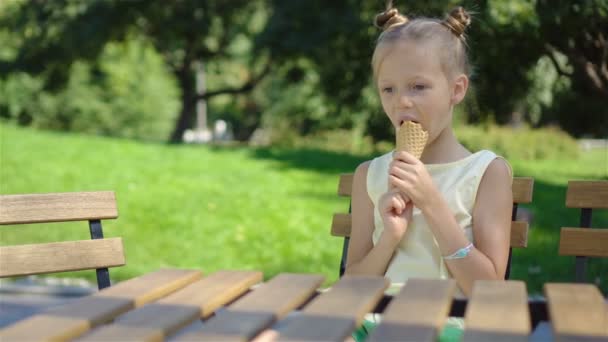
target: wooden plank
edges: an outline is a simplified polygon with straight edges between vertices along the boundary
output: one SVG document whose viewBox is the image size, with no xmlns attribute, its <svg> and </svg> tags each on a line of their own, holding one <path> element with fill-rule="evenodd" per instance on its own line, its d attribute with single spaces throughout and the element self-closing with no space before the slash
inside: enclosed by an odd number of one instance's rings
<svg viewBox="0 0 608 342">
<path fill-rule="evenodd" d="M 0 224 L 4 225 L 13 224 L 20 224 L 50 222 L 113 219 L 118 217 L 115 195 L 113 191 L 101 191 L 97 192 L 81 192 L 13 195 L 0 195 Z"/>
<path fill-rule="evenodd" d="M 389 285 L 389 280 L 383 277 L 363 276 L 347 276 L 342 277 L 330 290 L 321 294 L 305 307 L 301 314 L 295 316 L 287 322 L 284 328 L 279 331 L 278 340 L 285 341 L 344 341 L 362 321 L 365 314 L 371 312 L 381 299 L 385 290 Z"/>
<path fill-rule="evenodd" d="M 33 274 L 72 271 L 120 266 L 125 265 L 125 260 L 122 238 L 108 238 L 104 239 L 73 241 L 0 247 L 0 277 L 20 276 Z"/>
<path fill-rule="evenodd" d="M 391 302 L 385 311 L 381 323 L 368 337 L 367 341 L 398 341 L 406 338 L 412 341 L 436 341 L 438 331 L 442 328 L 449 313 L 456 288 L 455 280 L 425 279 L 410 279 L 400 292 Z"/>
<path fill-rule="evenodd" d="M 527 247 L 528 235 L 529 226 L 528 222 L 522 221 L 512 221 L 511 225 L 510 246 L 514 248 L 523 248 Z"/>
<path fill-rule="evenodd" d="M 1 330 L 0 329 L 0 341 L 45 340 L 68 340 L 79 336 L 94 327 L 107 322 L 124 312 L 165 296 L 201 278 L 201 271 L 172 269 L 166 269 L 144 275 L 112 286 L 89 296 L 78 299 L 61 306 L 52 308 L 46 311 L 20 321 Z"/>
<path fill-rule="evenodd" d="M 220 271 L 198 281 L 154 303 L 143 306 L 118 317 L 113 324 L 104 326 L 95 330 L 90 334 L 81 339 L 88 341 L 114 341 L 123 340 L 128 336 L 130 341 L 153 341 L 159 338 L 165 338 L 174 334 L 183 327 L 200 318 L 207 318 L 223 305 L 233 300 L 245 292 L 253 285 L 261 281 L 263 277 L 262 272 L 252 271 Z"/>
<path fill-rule="evenodd" d="M 339 179 L 338 190 L 338 195 L 341 196 L 346 197 L 350 197 L 352 193 L 352 185 L 354 177 L 354 174 L 350 173 L 348 174 L 341 174 Z"/>
<path fill-rule="evenodd" d="M 137 341 L 156 342 L 165 341 L 162 330 L 161 328 L 145 327 L 122 325 L 110 325 L 103 327 L 103 333 L 94 333 L 78 339 L 78 341 L 97 341 L 101 342 L 118 341 Z"/>
<path fill-rule="evenodd" d="M 560 234 L 559 254 L 562 255 L 580 256 L 599 257 L 608 257 L 608 229 L 578 228 L 566 227 L 562 227 Z"/>
<path fill-rule="evenodd" d="M 513 199 L 513 203 L 517 203 L 519 204 L 532 202 L 533 194 L 534 179 L 531 177 L 514 177 L 513 180 L 512 187 Z"/>
<path fill-rule="evenodd" d="M 351 214 L 339 213 L 335 213 L 332 218 L 331 235 L 339 237 L 350 237 L 351 227 L 352 221 Z"/>
<path fill-rule="evenodd" d="M 524 221 L 513 221 L 511 225 L 511 234 L 510 241 L 511 247 L 518 248 L 527 247 L 529 224 Z M 352 218 L 351 214 L 339 213 L 335 213 L 332 220 L 331 235 L 339 237 L 350 237 Z"/>
<path fill-rule="evenodd" d="M 472 294 L 465 313 L 465 326 L 464 341 L 528 341 L 531 330 L 531 324 L 525 283 L 520 281 L 480 281 L 475 282 Z"/>
<path fill-rule="evenodd" d="M 548 306 L 548 313 L 552 324 L 554 335 L 557 341 L 586 340 L 584 341 L 599 340 L 605 341 L 608 337 L 608 311 L 605 300 L 597 287 L 591 284 L 569 284 L 549 283 L 544 285 L 544 292 L 547 298 Z"/>
<path fill-rule="evenodd" d="M 223 340 L 241 341 L 249 340 L 268 327 L 276 320 L 284 317 L 291 311 L 302 305 L 312 296 L 325 278 L 320 275 L 290 274 L 281 274 L 266 283 L 260 286 L 219 313 L 203 325 L 202 329 L 179 337 L 180 341 L 197 341 L 206 340 L 210 341 Z"/>
<path fill-rule="evenodd" d="M 566 196 L 566 207 L 571 208 L 599 208 L 608 209 L 608 181 L 569 181 L 568 184 Z"/>
</svg>

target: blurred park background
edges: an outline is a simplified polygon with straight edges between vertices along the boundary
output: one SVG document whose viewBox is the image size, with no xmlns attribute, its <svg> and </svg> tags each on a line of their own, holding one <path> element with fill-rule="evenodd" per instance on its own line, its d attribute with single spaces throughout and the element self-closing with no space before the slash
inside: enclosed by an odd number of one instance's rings
<svg viewBox="0 0 608 342">
<path fill-rule="evenodd" d="M 105 223 L 106 236 L 123 236 L 128 265 L 110 270 L 115 281 L 164 267 L 198 268 L 210 272 L 224 268 L 262 269 L 267 278 L 281 272 L 313 272 L 325 274 L 329 284 L 337 279 L 342 241 L 329 235 L 332 213 L 347 211 L 348 201 L 336 196 L 339 173 L 353 172 L 358 163 L 392 149 L 393 134 L 372 84 L 370 62 L 378 30 L 371 24 L 375 14 L 384 9 L 384 1 L 344 0 L 230 0 L 134 1 L 118 0 L 0 0 L 0 188 L 1 194 L 106 190 L 116 191 L 120 219 Z M 467 38 L 475 71 L 470 92 L 455 113 L 456 134 L 470 150 L 490 149 L 510 159 L 516 176 L 535 177 L 533 204 L 523 206 L 524 217 L 531 221 L 528 248 L 514 251 L 512 279 L 527 280 L 529 291 L 539 293 L 544 282 L 574 280 L 574 257 L 558 257 L 559 228 L 578 225 L 579 210 L 565 208 L 566 182 L 573 179 L 608 179 L 608 0 L 568 1 L 531 0 L 457 1 L 396 1 L 402 13 L 440 17 L 455 5 L 463 5 L 475 13 Z M 1 244 L 82 239 L 89 237 L 84 223 L 1 228 Z M 588 278 L 608 294 L 608 260 L 591 259 Z M 599 212 L 592 217 L 594 227 L 608 227 L 608 213 Z M 94 271 L 67 275 L 94 279 Z"/>
</svg>

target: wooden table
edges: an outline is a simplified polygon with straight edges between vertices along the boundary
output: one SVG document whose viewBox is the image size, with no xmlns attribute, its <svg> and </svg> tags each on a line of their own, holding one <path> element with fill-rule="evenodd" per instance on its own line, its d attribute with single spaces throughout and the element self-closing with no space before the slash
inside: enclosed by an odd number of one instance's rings
<svg viewBox="0 0 608 342">
<path fill-rule="evenodd" d="M 0 341 L 23 340 L 92 340 L 101 341 L 148 340 L 152 341 L 168 339 L 182 341 L 218 340 L 297 341 L 344 341 L 361 323 L 366 313 L 379 311 L 383 317 L 379 327 L 369 336 L 369 341 L 434 341 L 439 330 L 450 314 L 465 317 L 464 341 L 528 340 L 536 321 L 547 319 L 552 329 L 552 338 L 558 340 L 608 341 L 608 304 L 596 287 L 588 284 L 546 284 L 544 290 L 547 301 L 529 301 L 524 282 L 517 281 L 480 281 L 476 283 L 470 301 L 453 299 L 456 287 L 453 280 L 412 279 L 396 296 L 384 295 L 389 284 L 386 278 L 344 276 L 330 290 L 319 290 L 324 276 L 312 274 L 281 274 L 262 283 L 263 273 L 255 271 L 221 271 L 203 276 L 199 270 L 164 269 L 119 283 L 94 294 L 32 316 L 0 330 Z"/>
</svg>

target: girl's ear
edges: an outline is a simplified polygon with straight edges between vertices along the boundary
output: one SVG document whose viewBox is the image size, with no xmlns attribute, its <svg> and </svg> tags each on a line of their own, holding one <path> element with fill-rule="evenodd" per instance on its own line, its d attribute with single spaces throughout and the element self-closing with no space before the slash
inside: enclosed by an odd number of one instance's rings
<svg viewBox="0 0 608 342">
<path fill-rule="evenodd" d="M 452 89 L 451 104 L 454 105 L 459 104 L 464 98 L 468 89 L 469 81 L 467 75 L 461 74 L 455 78 L 453 84 Z"/>
</svg>

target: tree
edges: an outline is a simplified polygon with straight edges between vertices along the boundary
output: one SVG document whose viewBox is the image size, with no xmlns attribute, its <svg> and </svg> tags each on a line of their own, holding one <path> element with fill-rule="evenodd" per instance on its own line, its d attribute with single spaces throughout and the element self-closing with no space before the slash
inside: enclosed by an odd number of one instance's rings
<svg viewBox="0 0 608 342">
<path fill-rule="evenodd" d="M 72 64 L 78 60 L 96 61 L 107 42 L 124 40 L 130 34 L 144 35 L 150 40 L 176 78 L 181 92 L 181 110 L 170 138 L 172 142 L 180 142 L 184 130 L 193 124 L 195 116 L 195 105 L 198 100 L 225 94 L 236 94 L 250 91 L 270 71 L 271 60 L 262 54 L 251 55 L 234 48 L 233 43 L 243 36 L 253 36 L 264 22 L 251 20 L 253 14 L 264 10 L 260 1 L 242 0 L 223 1 L 219 0 L 211 1 L 182 0 L 173 2 L 104 0 L 78 1 L 60 0 L 53 1 L 32 0 L 20 4 L 11 15 L 3 16 L 3 25 L 7 25 L 19 34 L 21 41 L 15 60 L 1 65 L 4 72 L 19 70 L 45 75 L 46 89 L 57 89 L 64 86 Z M 222 87 L 197 94 L 195 78 L 196 67 L 215 59 L 239 59 L 248 64 L 251 71 L 240 84 Z"/>
<path fill-rule="evenodd" d="M 608 0 L 584 1 L 543 1 L 533 2 L 518 0 L 490 2 L 484 0 L 464 2 L 464 7 L 475 12 L 468 39 L 475 72 L 472 80 L 473 87 L 469 101 L 468 121 L 475 122 L 491 119 L 508 124 L 514 111 L 520 110 L 535 81 L 530 78 L 530 70 L 534 68 L 541 57 L 547 56 L 555 61 L 557 51 L 564 55 L 574 71 L 568 73 L 555 62 L 555 66 L 560 74 L 571 79 L 571 88 L 567 90 L 568 107 L 593 102 L 605 102 L 608 76 L 606 69 L 607 53 L 605 32 L 608 32 Z M 271 50 L 272 58 L 279 63 L 288 64 L 296 57 L 311 59 L 321 77 L 321 89 L 336 106 L 336 115 L 349 115 L 363 111 L 372 111 L 364 95 L 366 87 L 371 81 L 370 61 L 375 39 L 379 33 L 371 24 L 375 14 L 383 9 L 379 4 L 361 0 L 337 0 L 330 3 L 319 0 L 295 0 L 287 2 L 276 0 L 271 3 L 274 11 L 258 41 L 260 45 Z M 571 133 L 591 132 L 597 135 L 608 134 L 608 108 L 597 105 L 591 113 L 578 115 L 576 120 L 560 120 Z M 436 0 L 416 3 L 395 2 L 402 13 L 436 17 L 441 17 L 456 3 L 445 0 Z M 378 123 L 378 115 L 368 114 L 366 127 L 376 138 L 385 139 L 389 134 L 387 128 Z M 544 112 L 540 122 L 549 122 L 565 106 L 564 102 L 554 101 Z"/>
<path fill-rule="evenodd" d="M 544 121 L 556 120 L 563 126 L 569 128 L 570 132 L 577 135 L 592 134 L 603 137 L 608 137 L 608 108 L 605 103 L 608 96 L 608 1 L 604 0 L 574 1 L 555 1 L 539 0 L 536 5 L 536 11 L 540 24 L 540 32 L 543 38 L 543 42 L 538 44 L 543 47 L 543 53 L 550 58 L 558 74 L 562 77 L 570 80 L 571 86 L 569 90 L 560 93 L 553 109 L 547 116 Z M 560 63 L 557 58 L 560 54 L 566 57 L 567 63 Z"/>
</svg>

